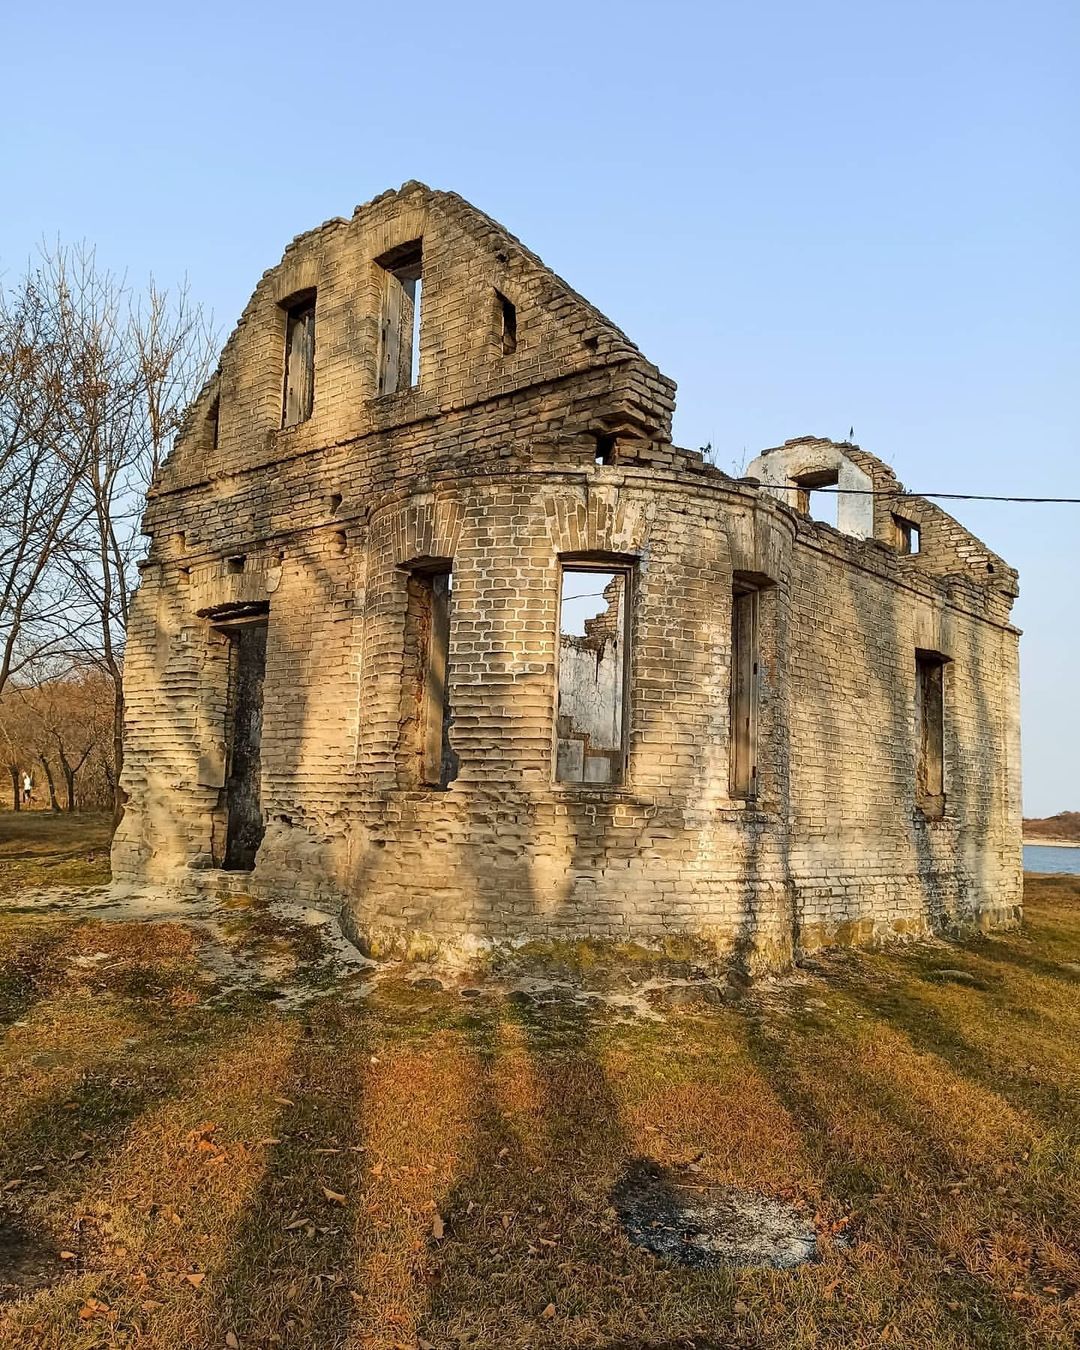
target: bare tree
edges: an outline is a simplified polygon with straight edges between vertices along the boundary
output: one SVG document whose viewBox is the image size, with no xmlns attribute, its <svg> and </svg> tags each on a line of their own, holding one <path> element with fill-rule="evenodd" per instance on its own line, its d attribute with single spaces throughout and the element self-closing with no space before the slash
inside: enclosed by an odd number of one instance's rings
<svg viewBox="0 0 1080 1350">
<path fill-rule="evenodd" d="M 212 359 L 213 337 L 200 307 L 191 301 L 186 285 L 171 293 L 151 284 L 142 296 L 98 263 L 91 248 L 47 248 L 16 286 L 0 295 L 0 696 L 13 676 L 28 684 L 28 668 L 59 658 L 64 669 L 92 660 L 109 679 L 113 690 L 110 779 L 114 786 L 116 819 L 121 810 L 119 782 L 123 759 L 123 660 L 131 597 L 135 587 L 143 500 L 187 408 L 205 381 Z M 53 771 L 38 752 L 52 788 Z M 60 757 L 66 778 L 73 763 Z"/>
<path fill-rule="evenodd" d="M 75 497 L 86 463 L 84 452 L 66 436 L 65 402 L 70 380 L 69 356 L 55 298 L 37 274 L 27 275 L 15 290 L 0 294 L 0 691 L 29 661 L 65 646 L 70 635 L 72 581 L 57 563 L 60 554 L 75 538 L 81 523 Z"/>
<path fill-rule="evenodd" d="M 34 760 L 33 738 L 27 710 L 9 685 L 8 691 L 0 696 L 0 753 L 9 774 L 12 792 L 12 810 L 20 811 L 22 803 L 22 775 Z"/>
<path fill-rule="evenodd" d="M 212 355 L 212 339 L 200 309 L 192 304 L 185 286 L 171 296 L 151 283 L 145 298 L 134 299 L 107 275 L 95 272 L 92 256 L 76 255 L 81 301 L 76 317 L 85 328 L 76 344 L 88 368 L 83 393 L 70 410 L 86 463 L 75 501 L 81 525 L 79 548 L 73 552 L 73 578 L 88 609 L 93 639 L 87 642 L 113 683 L 114 696 L 113 775 L 118 784 L 123 762 L 123 658 L 132 595 L 137 583 L 136 562 L 142 551 L 140 528 L 143 501 L 186 409 L 206 380 Z"/>
</svg>

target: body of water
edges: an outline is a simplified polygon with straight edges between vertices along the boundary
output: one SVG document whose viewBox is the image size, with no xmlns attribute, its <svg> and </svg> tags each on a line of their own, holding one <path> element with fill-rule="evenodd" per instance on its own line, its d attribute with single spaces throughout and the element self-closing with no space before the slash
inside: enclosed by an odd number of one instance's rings
<svg viewBox="0 0 1080 1350">
<path fill-rule="evenodd" d="M 1044 845 L 1025 845 L 1023 849 L 1023 865 L 1025 871 L 1041 873 L 1064 873 L 1080 875 L 1080 848 L 1073 848 Z"/>
</svg>

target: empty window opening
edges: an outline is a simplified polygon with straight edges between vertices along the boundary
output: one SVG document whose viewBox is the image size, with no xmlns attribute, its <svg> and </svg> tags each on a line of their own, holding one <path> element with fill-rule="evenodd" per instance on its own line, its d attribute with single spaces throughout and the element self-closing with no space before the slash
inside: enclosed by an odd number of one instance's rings
<svg viewBox="0 0 1080 1350">
<path fill-rule="evenodd" d="M 178 571 L 178 584 L 181 586 L 186 586 L 190 584 L 191 570 L 189 567 L 181 567 Z"/>
<path fill-rule="evenodd" d="M 334 553 L 340 556 L 346 554 L 348 547 L 347 531 L 336 531 L 333 536 L 333 541 L 332 545 Z"/>
<path fill-rule="evenodd" d="M 730 794 L 733 798 L 752 799 L 757 796 L 758 782 L 757 756 L 759 657 L 759 595 L 758 590 L 737 585 L 733 590 L 732 603 L 730 693 Z"/>
<path fill-rule="evenodd" d="M 286 305 L 286 334 L 282 426 L 289 427 L 308 420 L 312 415 L 314 390 L 315 327 L 316 292 L 310 291 Z"/>
<path fill-rule="evenodd" d="M 944 775 L 944 674 L 947 660 L 938 653 L 916 652 L 916 697 L 917 761 L 916 802 L 927 818 L 943 818 L 945 806 Z"/>
<path fill-rule="evenodd" d="M 499 331 L 502 356 L 512 355 L 517 349 L 517 313 L 516 308 L 512 301 L 500 292 L 496 291 Z"/>
<path fill-rule="evenodd" d="M 600 464 L 610 464 L 613 459 L 618 438 L 612 433 L 595 433 L 596 445 L 595 463 Z"/>
<path fill-rule="evenodd" d="M 411 571 L 408 577 L 405 646 L 406 674 L 403 726 L 408 729 L 418 767 L 417 778 L 426 786 L 445 789 L 458 777 L 459 761 L 451 742 L 452 719 L 449 646 L 452 591 L 452 572 L 448 564 L 433 564 Z"/>
<path fill-rule="evenodd" d="M 377 391 L 381 396 L 407 390 L 419 384 L 422 287 L 422 241 L 417 240 L 391 251 L 376 261 L 384 273 Z"/>
<path fill-rule="evenodd" d="M 893 519 L 896 535 L 896 545 L 899 553 L 903 555 L 919 555 L 921 547 L 921 533 L 919 525 L 903 517 L 894 514 Z"/>
<path fill-rule="evenodd" d="M 210 445 L 212 449 L 217 450 L 219 441 L 220 397 L 215 395 L 207 414 L 207 426 L 209 434 Z"/>
<path fill-rule="evenodd" d="M 329 500 L 329 509 L 331 514 L 337 514 L 343 503 L 343 497 L 341 493 L 331 493 Z"/>
<path fill-rule="evenodd" d="M 239 574 L 244 572 L 246 563 L 246 555 L 238 555 L 227 559 L 226 569 L 228 574 Z"/>
<path fill-rule="evenodd" d="M 223 867 L 229 870 L 251 870 L 265 831 L 261 805 L 261 746 L 263 711 L 263 692 L 268 624 L 265 605 L 258 605 L 215 627 L 229 641 L 226 728 L 227 765 L 224 788 L 224 803 L 226 811 L 226 833 Z"/>
<path fill-rule="evenodd" d="M 796 510 L 816 521 L 838 527 L 839 493 L 835 490 L 838 483 L 838 470 L 825 470 L 800 476 L 794 480 L 798 491 L 794 493 Z M 820 489 L 833 489 L 826 492 Z"/>
<path fill-rule="evenodd" d="M 598 565 L 565 565 L 562 569 L 556 743 L 556 778 L 558 782 L 609 785 L 622 783 L 625 770 L 626 695 L 628 661 L 629 607 L 632 571 L 629 567 L 615 568 Z"/>
</svg>

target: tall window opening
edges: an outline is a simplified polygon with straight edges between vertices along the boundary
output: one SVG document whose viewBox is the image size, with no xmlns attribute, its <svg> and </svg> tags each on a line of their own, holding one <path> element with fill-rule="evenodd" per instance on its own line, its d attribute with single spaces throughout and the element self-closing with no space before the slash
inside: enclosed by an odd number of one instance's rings
<svg viewBox="0 0 1080 1350">
<path fill-rule="evenodd" d="M 449 639 L 452 596 L 452 574 L 449 562 L 440 561 L 413 568 L 408 574 L 405 652 L 407 674 L 403 723 L 412 729 L 412 743 L 417 765 L 416 777 L 423 785 L 445 789 L 458 775 L 459 761 L 450 739 L 453 718 L 450 697 Z"/>
<path fill-rule="evenodd" d="M 497 318 L 497 330 L 503 356 L 512 355 L 517 349 L 517 314 L 515 304 L 500 292 L 496 290 Z"/>
<path fill-rule="evenodd" d="M 797 490 L 794 504 L 797 510 L 817 521 L 837 527 L 838 521 L 839 495 L 836 491 L 821 491 L 821 489 L 835 489 L 838 483 L 838 470 L 832 469 L 803 475 L 795 479 Z"/>
<path fill-rule="evenodd" d="M 282 426 L 289 427 L 308 420 L 312 415 L 314 391 L 315 325 L 316 295 L 310 290 L 286 305 L 286 334 Z"/>
<path fill-rule="evenodd" d="M 944 675 L 947 659 L 937 653 L 918 651 L 916 655 L 916 682 L 917 770 L 916 793 L 917 804 L 927 818 L 942 818 L 945 807 L 944 778 Z"/>
<path fill-rule="evenodd" d="M 893 514 L 893 521 L 896 533 L 896 545 L 899 553 L 903 555 L 918 555 L 921 547 L 921 534 L 919 525 L 903 517 Z"/>
<path fill-rule="evenodd" d="M 730 689 L 730 794 L 733 798 L 752 799 L 756 797 L 758 785 L 757 746 L 759 651 L 759 593 L 757 589 L 737 584 L 733 590 L 732 606 Z"/>
<path fill-rule="evenodd" d="M 561 586 L 556 757 L 556 781 L 571 783 L 621 784 L 625 773 L 627 707 L 626 689 L 629 664 L 630 599 L 633 574 L 632 567 L 598 563 L 563 564 Z"/>
<path fill-rule="evenodd" d="M 387 395 L 407 390 L 419 384 L 419 352 L 422 294 L 422 241 L 416 240 L 393 250 L 376 260 L 384 275 L 377 393 Z"/>
</svg>

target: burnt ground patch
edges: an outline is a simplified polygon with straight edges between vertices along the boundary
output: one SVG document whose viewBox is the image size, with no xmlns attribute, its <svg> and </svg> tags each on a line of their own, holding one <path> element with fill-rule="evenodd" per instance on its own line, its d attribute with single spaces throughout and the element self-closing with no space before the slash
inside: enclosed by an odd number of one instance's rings
<svg viewBox="0 0 1080 1350">
<path fill-rule="evenodd" d="M 817 1254 L 817 1235 L 813 1224 L 795 1205 L 749 1189 L 684 1180 L 655 1162 L 639 1159 L 632 1163 L 612 1190 L 612 1201 L 630 1240 L 662 1259 L 684 1265 L 788 1269 L 814 1259 Z"/>
<path fill-rule="evenodd" d="M 65 1274 L 64 1267 L 55 1243 L 37 1233 L 17 1214 L 0 1212 L 0 1303 L 13 1300 L 53 1284 Z"/>
</svg>

